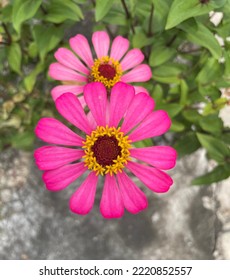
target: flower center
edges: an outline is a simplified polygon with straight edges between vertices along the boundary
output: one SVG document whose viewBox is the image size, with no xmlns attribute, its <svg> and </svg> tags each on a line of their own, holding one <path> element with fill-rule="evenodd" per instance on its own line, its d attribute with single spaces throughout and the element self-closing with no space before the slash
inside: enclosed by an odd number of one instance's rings
<svg viewBox="0 0 230 280">
<path fill-rule="evenodd" d="M 112 87 L 119 81 L 122 74 L 122 70 L 121 66 L 119 62 L 111 58 L 111 57 L 106 56 L 101 58 L 94 61 L 94 65 L 92 66 L 91 73 L 89 77 L 89 81 L 97 81 L 103 83 L 105 87 L 109 89 Z"/>
<path fill-rule="evenodd" d="M 104 76 L 102 77 L 109 79 L 107 80 L 112 80 L 115 76 L 116 75 L 116 71 L 114 67 L 108 64 L 101 64 L 98 68 L 100 75 Z"/>
<path fill-rule="evenodd" d="M 118 144 L 118 143 L 117 139 L 113 136 L 109 137 L 108 135 L 104 135 L 99 137 L 98 138 L 94 144 L 93 148 L 92 146 L 92 151 L 93 151 L 97 161 L 100 165 L 104 166 L 113 164 L 113 160 L 116 160 L 117 157 L 121 155 L 121 148 Z"/>
<path fill-rule="evenodd" d="M 128 160 L 130 160 L 129 156 L 130 154 L 129 150 L 131 146 L 130 144 L 131 140 L 128 140 L 128 136 L 124 136 L 124 132 L 120 132 L 120 128 L 108 127 L 98 126 L 91 134 L 86 136 L 86 140 L 83 147 L 85 152 L 84 158 L 85 164 L 89 169 L 95 171 L 97 175 L 99 174 L 104 175 L 110 173 L 111 176 L 119 171 L 120 172 L 126 165 Z"/>
</svg>

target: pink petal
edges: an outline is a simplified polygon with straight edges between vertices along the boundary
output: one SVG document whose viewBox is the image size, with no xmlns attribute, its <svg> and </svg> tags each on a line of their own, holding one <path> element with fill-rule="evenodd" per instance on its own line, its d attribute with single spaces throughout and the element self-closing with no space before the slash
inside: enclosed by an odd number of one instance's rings
<svg viewBox="0 0 230 280">
<path fill-rule="evenodd" d="M 119 218 L 123 216 L 124 212 L 124 207 L 120 191 L 118 188 L 115 177 L 108 174 L 107 174 L 105 178 L 105 181 L 101 200 L 100 205 L 100 210 L 103 217 L 108 219 L 115 218 Z"/>
<path fill-rule="evenodd" d="M 135 91 L 135 95 L 136 94 L 143 92 L 149 95 L 149 93 L 144 87 L 138 86 L 134 86 Z"/>
<path fill-rule="evenodd" d="M 107 56 L 109 48 L 110 43 L 110 39 L 107 33 L 103 31 L 96 31 L 98 32 L 94 32 L 92 37 L 92 41 L 97 57 L 100 58 L 104 56 Z"/>
<path fill-rule="evenodd" d="M 136 95 L 135 96 L 127 111 L 127 113 L 125 116 L 124 121 L 121 127 L 121 132 L 122 130 L 125 134 L 138 124 L 153 110 L 154 106 L 154 102 L 152 98 L 145 93 L 140 93 Z"/>
<path fill-rule="evenodd" d="M 76 52 L 80 59 L 81 59 L 91 68 L 94 63 L 92 56 L 92 55 L 88 41 L 84 35 L 79 34 L 72 38 L 71 38 L 69 42 L 72 49 Z"/>
<path fill-rule="evenodd" d="M 88 120 L 82 107 L 77 97 L 71 93 L 65 93 L 58 98 L 55 103 L 57 109 L 60 114 L 71 123 L 87 134 L 91 134 L 92 129 L 91 128 L 89 124 Z"/>
<path fill-rule="evenodd" d="M 86 103 L 83 95 L 81 96 L 77 96 L 78 99 L 83 109 L 84 108 L 86 107 Z M 91 126 L 90 125 L 90 127 L 91 127 Z"/>
<path fill-rule="evenodd" d="M 125 208 L 130 212 L 134 214 L 135 214 L 143 210 L 148 207 L 148 202 L 146 196 L 133 182 L 127 175 L 125 172 L 123 172 L 117 174 L 118 181 L 122 196 Z"/>
<path fill-rule="evenodd" d="M 130 156 L 154 166 L 155 167 L 161 169 L 165 169 L 165 170 L 173 168 L 175 166 L 177 153 L 176 152 L 172 147 L 166 146 L 152 146 L 154 147 L 138 148 L 134 148 L 130 150 L 131 154 Z"/>
<path fill-rule="evenodd" d="M 71 195 L 70 203 L 69 203 L 71 211 L 77 214 L 84 215 L 88 214 L 92 208 L 94 203 L 95 198 L 96 188 L 98 180 L 98 176 L 96 176 L 94 172 L 91 172 L 82 184 L 72 196 Z"/>
<path fill-rule="evenodd" d="M 141 164 L 129 161 L 126 167 L 136 176 L 151 190 L 154 192 L 160 193 L 167 192 L 172 184 L 173 184 L 173 181 L 171 177 L 167 174 L 153 167 L 146 166 Z"/>
<path fill-rule="evenodd" d="M 116 127 L 124 115 L 130 103 L 134 97 L 134 88 L 130 85 L 121 82 L 117 82 L 114 86 L 111 91 L 110 102 L 110 118 L 109 125 L 112 126 Z"/>
<path fill-rule="evenodd" d="M 121 77 L 121 81 L 128 83 L 131 82 L 144 82 L 150 80 L 150 79 L 152 76 L 151 68 L 148 65 L 144 64 L 140 64 L 134 68 L 126 74 Z"/>
<path fill-rule="evenodd" d="M 86 76 L 84 76 L 71 69 L 66 67 L 59 63 L 52 63 L 49 68 L 49 76 L 53 78 L 54 79 L 64 81 L 73 81 L 82 82 L 86 82 L 87 80 Z"/>
<path fill-rule="evenodd" d="M 127 51 L 129 47 L 129 40 L 121 36 L 117 36 L 113 41 L 112 43 L 110 57 L 114 59 L 115 60 L 119 61 Z"/>
<path fill-rule="evenodd" d="M 87 104 L 98 126 L 105 126 L 106 124 L 107 94 L 107 93 L 106 89 L 102 83 L 98 82 L 93 82 L 91 83 L 86 85 L 84 89 L 84 97 Z"/>
<path fill-rule="evenodd" d="M 51 94 L 54 101 L 60 96 L 64 93 L 69 92 L 73 93 L 73 94 L 77 95 L 83 92 L 83 90 L 84 86 L 82 85 L 60 85 L 55 87 L 51 90 Z"/>
<path fill-rule="evenodd" d="M 121 62 L 122 71 L 125 71 L 134 67 L 138 65 L 144 60 L 144 56 L 142 52 L 138 49 L 132 49 L 127 53 Z"/>
<path fill-rule="evenodd" d="M 45 183 L 48 190 L 53 191 L 59 191 L 65 188 L 83 174 L 87 169 L 88 168 L 84 166 L 84 162 L 80 162 L 80 163 L 71 164 L 63 166 L 53 170 L 45 171 L 43 174 L 43 180 Z"/>
<path fill-rule="evenodd" d="M 53 118 L 44 118 L 40 119 L 35 129 L 35 132 L 37 136 L 38 137 L 42 140 L 48 143 L 55 144 L 73 146 L 81 146 L 84 144 L 81 142 L 85 140 L 84 139 L 75 133 L 59 121 Z"/>
<path fill-rule="evenodd" d="M 88 120 L 90 124 L 90 125 L 94 131 L 96 129 L 97 125 L 93 116 L 90 110 L 89 113 L 87 115 Z"/>
<path fill-rule="evenodd" d="M 48 170 L 55 169 L 64 165 L 80 159 L 85 154 L 83 150 L 80 150 L 68 148 L 53 146 L 43 146 L 43 147 L 36 149 L 34 154 L 35 160 L 37 165 L 40 170 Z"/>
<path fill-rule="evenodd" d="M 139 141 L 144 139 L 162 135 L 164 133 L 169 129 L 171 125 L 171 121 L 168 115 L 165 111 L 161 110 L 159 110 L 149 114 L 133 132 L 129 135 L 129 139 L 133 141 L 134 142 Z"/>
<path fill-rule="evenodd" d="M 78 72 L 84 73 L 85 75 L 89 75 L 90 72 L 88 68 L 86 68 L 82 62 L 69 50 L 65 48 L 59 48 L 55 53 L 54 55 L 58 62 L 63 65 L 67 67 L 77 71 Z"/>
</svg>

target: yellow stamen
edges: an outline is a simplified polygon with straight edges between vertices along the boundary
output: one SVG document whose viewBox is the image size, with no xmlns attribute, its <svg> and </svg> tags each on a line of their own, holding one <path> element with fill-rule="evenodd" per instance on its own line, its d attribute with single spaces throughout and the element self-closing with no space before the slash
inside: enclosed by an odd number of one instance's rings
<svg viewBox="0 0 230 280">
<path fill-rule="evenodd" d="M 122 170 L 130 159 L 129 157 L 130 155 L 129 149 L 131 148 L 130 142 L 132 141 L 128 139 L 128 136 L 124 136 L 124 133 L 120 131 L 120 128 L 111 127 L 105 126 L 107 127 L 99 126 L 90 134 L 86 136 L 86 141 L 82 143 L 85 145 L 83 147 L 85 154 L 83 157 L 84 158 L 85 166 L 89 169 L 95 171 L 97 175 L 104 175 L 109 173 L 111 176 L 118 173 L 123 171 Z M 92 149 L 95 143 L 99 137 L 107 136 L 116 138 L 118 146 L 121 148 L 120 156 L 119 154 L 116 159 L 113 160 L 113 164 L 104 166 L 98 163 L 96 158 Z"/>
<path fill-rule="evenodd" d="M 108 56 L 106 56 L 99 59 L 95 59 L 94 62 L 94 64 L 91 69 L 91 74 L 93 81 L 102 82 L 106 88 L 110 89 L 112 87 L 119 81 L 122 75 L 122 69 L 120 63 L 112 58 Z M 112 79 L 109 79 L 100 74 L 99 67 L 104 64 L 107 64 L 112 66 L 114 69 L 116 74 L 115 75 Z"/>
</svg>

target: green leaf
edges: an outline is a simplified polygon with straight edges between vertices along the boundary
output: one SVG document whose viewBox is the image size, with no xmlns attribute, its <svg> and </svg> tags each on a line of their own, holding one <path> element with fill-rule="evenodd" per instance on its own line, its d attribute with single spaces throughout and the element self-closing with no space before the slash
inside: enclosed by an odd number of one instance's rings
<svg viewBox="0 0 230 280">
<path fill-rule="evenodd" d="M 125 14 L 124 15 L 123 11 L 113 9 L 109 11 L 107 15 L 103 18 L 103 22 L 105 22 L 109 24 L 112 24 L 122 26 L 126 26 L 127 24 L 127 20 Z"/>
<path fill-rule="evenodd" d="M 104 18 L 111 8 L 113 4 L 114 0 L 96 0 L 95 16 L 96 22 L 97 22 Z"/>
<path fill-rule="evenodd" d="M 37 75 L 43 71 L 44 69 L 44 65 L 41 61 L 40 63 L 38 63 L 34 69 L 30 72 L 30 74 L 25 77 L 24 82 L 25 87 L 27 91 L 27 92 L 31 93 L 33 89 L 36 82 Z"/>
<path fill-rule="evenodd" d="M 212 184 L 210 183 L 218 182 L 227 178 L 230 176 L 230 166 L 228 165 L 222 166 L 218 165 L 220 166 L 215 167 L 212 171 L 204 175 L 198 177 L 193 180 L 192 179 L 192 184 L 195 185 Z"/>
<path fill-rule="evenodd" d="M 206 27 L 201 23 L 197 22 L 193 20 L 189 20 L 179 26 L 179 28 L 186 32 L 186 38 L 190 41 L 196 44 L 204 47 L 208 49 L 214 57 L 214 58 L 218 59 L 220 58 L 222 54 L 222 50 L 220 45 L 214 36 L 214 34 Z"/>
<path fill-rule="evenodd" d="M 44 61 L 46 54 L 50 51 L 55 48 L 62 39 L 64 34 L 64 27 L 46 26 L 40 25 L 36 25 L 38 26 L 34 26 L 33 31 L 32 31 L 35 42 L 37 45 L 41 60 Z"/>
<path fill-rule="evenodd" d="M 212 58 L 209 58 L 201 70 L 198 74 L 196 78 L 197 81 L 204 84 L 213 82 L 214 81 L 219 78 L 222 74 L 221 70 L 221 66 L 217 59 L 214 58 L 214 57 L 210 57 Z"/>
<path fill-rule="evenodd" d="M 13 25 L 15 30 L 19 33 L 20 33 L 21 24 L 25 21 L 33 17 L 37 11 L 40 6 L 42 2 L 42 0 L 14 0 L 13 6 L 12 19 Z"/>
<path fill-rule="evenodd" d="M 152 0 L 152 1 L 154 5 L 154 14 L 152 23 L 152 27 L 153 33 L 157 33 L 163 31 L 165 27 L 170 6 L 170 2 L 173 2 L 170 0 L 171 1 L 166 1 Z"/>
<path fill-rule="evenodd" d="M 11 69 L 20 75 L 21 75 L 21 66 L 22 54 L 20 46 L 18 43 L 13 43 L 8 47 L 7 48 L 7 56 L 9 65 Z"/>
<path fill-rule="evenodd" d="M 187 19 L 205 14 L 207 14 L 215 8 L 218 8 L 224 5 L 226 1 L 215 1 L 210 1 L 210 3 L 207 3 L 202 5 L 199 0 L 186 0 L 188 1 L 182 0 L 174 0 L 170 8 L 165 29 L 169 29 L 179 24 Z"/>
<path fill-rule="evenodd" d="M 223 123 L 222 119 L 218 118 L 218 116 L 216 115 L 209 115 L 200 119 L 199 124 L 203 130 L 211 133 L 212 134 L 216 135 L 220 135 L 222 131 L 223 127 Z"/>
<path fill-rule="evenodd" d="M 147 37 L 144 33 L 143 30 L 138 31 L 140 32 L 134 34 L 132 39 L 133 47 L 136 48 L 142 48 L 149 45 L 153 43 L 154 39 L 153 37 L 151 38 Z"/>
<path fill-rule="evenodd" d="M 226 157 L 230 156 L 230 150 L 225 144 L 225 143 L 218 139 L 211 136 L 199 133 L 197 133 L 197 135 L 198 139 L 201 144 L 207 151 L 211 158 L 212 158 L 217 161 L 217 162 L 222 163 L 224 162 Z"/>
<path fill-rule="evenodd" d="M 182 70 L 177 66 L 173 64 L 167 64 L 162 65 L 153 69 L 153 76 L 154 80 L 164 83 L 170 84 L 173 83 L 177 84 L 180 83 L 180 75 Z"/>
<path fill-rule="evenodd" d="M 172 118 L 179 114 L 183 108 L 183 106 L 179 104 L 166 104 L 168 103 L 164 104 L 163 103 L 157 104 L 156 102 L 156 110 L 164 110 L 169 114 L 170 118 Z"/>
<path fill-rule="evenodd" d="M 196 110 L 192 110 L 192 109 L 190 110 L 184 110 L 182 114 L 184 118 L 188 121 L 192 123 L 199 123 L 199 120 L 202 119 L 202 115 L 200 115 Z"/>
<path fill-rule="evenodd" d="M 44 19 L 50 22 L 57 23 L 61 23 L 68 19 L 70 20 L 79 21 L 79 20 L 84 18 L 84 17 L 81 10 L 78 5 L 69 0 L 61 1 L 63 0 L 53 0 L 48 7 L 48 11 L 47 9 L 48 14 L 44 17 Z"/>
<path fill-rule="evenodd" d="M 180 93 L 181 91 L 180 100 L 180 104 L 182 105 L 186 105 L 187 102 L 188 92 L 189 89 L 187 84 L 185 80 L 181 79 L 183 80 L 180 80 Z"/>
<path fill-rule="evenodd" d="M 185 125 L 182 123 L 178 121 L 174 120 L 173 119 L 170 129 L 170 131 L 177 132 L 181 132 L 185 130 Z"/>
<path fill-rule="evenodd" d="M 12 21 L 12 9 L 13 9 L 12 5 L 9 4 L 7 5 L 1 9 L 0 17 L 0 21 L 4 22 L 5 23 L 11 23 Z"/>
<path fill-rule="evenodd" d="M 158 84 L 157 83 L 153 90 L 151 94 L 151 95 L 154 100 L 156 104 L 158 104 L 162 103 L 163 95 L 163 88 Z"/>
<path fill-rule="evenodd" d="M 208 103 L 204 108 L 203 113 L 204 117 L 205 116 L 216 113 L 221 109 L 225 107 L 228 102 L 228 99 L 223 97 L 224 98 L 219 98 L 213 102 Z"/>
<path fill-rule="evenodd" d="M 168 47 L 162 44 L 158 45 L 152 47 L 152 50 L 150 55 L 149 62 L 150 66 L 155 67 L 160 65 L 164 63 L 174 56 L 176 54 L 176 50 Z"/>
<path fill-rule="evenodd" d="M 200 148 L 200 144 L 197 138 L 195 133 L 193 132 L 188 132 L 187 134 L 183 134 L 181 138 L 178 140 L 176 142 L 174 146 L 174 147 L 177 151 L 180 157 L 181 156 L 182 156 L 190 154 L 194 152 L 199 148 Z"/>
</svg>

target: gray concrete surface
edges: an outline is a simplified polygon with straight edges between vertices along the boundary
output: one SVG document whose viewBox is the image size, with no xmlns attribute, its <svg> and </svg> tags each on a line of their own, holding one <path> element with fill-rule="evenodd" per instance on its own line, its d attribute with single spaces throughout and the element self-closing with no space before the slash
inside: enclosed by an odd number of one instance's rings
<svg viewBox="0 0 230 280">
<path fill-rule="evenodd" d="M 121 220 L 104 220 L 99 213 L 99 205 L 101 193 L 101 186 L 98 190 L 94 210 L 88 215 L 83 217 L 72 214 L 68 208 L 68 199 L 80 181 L 74 183 L 68 188 L 58 193 L 53 193 L 46 190 L 41 179 L 41 173 L 34 164 L 32 154 L 10 149 L 0 154 L 0 259 L 230 259 L 230 190 L 227 181 L 223 184 L 201 187 L 191 186 L 190 181 L 196 175 L 202 174 L 208 167 L 203 150 L 201 150 L 190 156 L 178 161 L 177 166 L 171 173 L 174 179 L 174 185 L 168 193 L 159 195 L 155 194 L 143 187 L 148 196 L 149 206 L 147 210 L 137 215 L 126 214 Z"/>
</svg>

